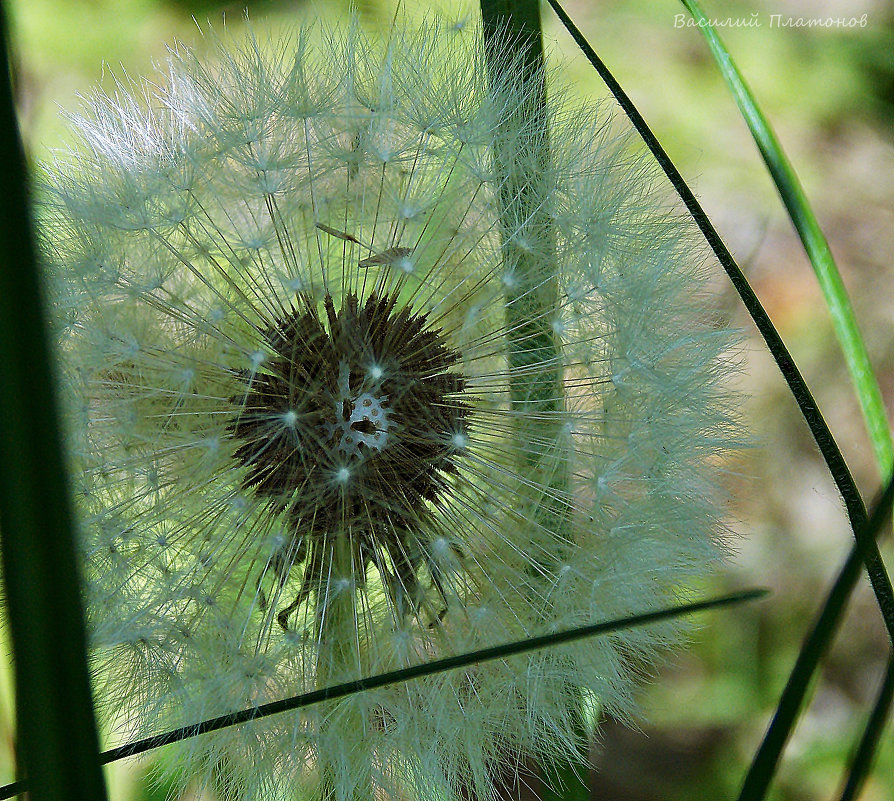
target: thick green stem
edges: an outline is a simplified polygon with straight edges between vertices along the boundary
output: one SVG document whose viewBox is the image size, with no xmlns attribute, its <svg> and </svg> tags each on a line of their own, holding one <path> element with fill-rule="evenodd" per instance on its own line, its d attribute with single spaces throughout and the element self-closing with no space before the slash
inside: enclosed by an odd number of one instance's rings
<svg viewBox="0 0 894 801">
<path fill-rule="evenodd" d="M 532 522 L 554 537 L 564 528 L 567 515 L 567 459 L 563 446 L 564 381 L 560 339 L 556 332 L 560 302 L 555 256 L 555 236 L 549 213 L 550 154 L 543 53 L 538 3 L 521 0 L 502 0 L 498 2 L 482 2 L 485 44 L 492 89 L 506 111 L 494 144 L 494 157 L 501 185 L 500 204 L 503 264 L 506 288 L 505 322 L 509 347 L 510 400 L 519 443 L 533 443 L 520 449 L 519 472 L 530 480 L 530 510 L 525 510 Z M 523 75 L 507 80 L 504 74 L 507 69 L 520 70 Z"/>
<path fill-rule="evenodd" d="M 317 670 L 317 688 L 322 689 L 360 676 L 361 663 L 356 604 L 354 551 L 349 531 L 335 533 L 331 544 L 330 563 L 324 566 L 323 580 L 318 597 L 317 612 L 320 628 L 320 641 Z M 321 796 L 322 801 L 331 801 L 345 797 L 335 789 L 345 780 L 354 787 L 353 798 L 362 801 L 373 798 L 369 778 L 371 757 L 364 745 L 367 723 L 356 698 L 341 702 L 342 708 L 322 719 L 321 741 L 326 742 L 329 731 L 338 731 L 341 739 L 350 738 L 352 742 L 343 744 L 336 752 L 344 755 L 342 764 L 337 763 L 325 753 L 318 753 Z"/>
<path fill-rule="evenodd" d="M 515 422 L 515 435 L 521 444 L 518 471 L 529 482 L 523 495 L 529 500 L 520 513 L 541 536 L 552 564 L 544 564 L 545 557 L 531 567 L 531 577 L 549 575 L 564 557 L 555 545 L 567 536 L 569 504 L 569 478 L 565 416 L 563 361 L 559 331 L 560 290 L 556 266 L 556 238 L 549 210 L 552 176 L 543 48 L 538 0 L 481 0 L 485 47 L 492 93 L 505 110 L 494 145 L 494 160 L 500 183 L 500 208 L 503 264 L 506 293 L 505 320 L 507 334 L 511 409 Z M 551 780 L 564 779 L 566 799 L 587 798 L 587 760 L 584 752 L 572 761 L 540 765 L 541 772 Z M 580 700 L 574 687 L 567 687 L 569 708 L 579 713 Z M 522 76 L 504 74 L 519 69 Z"/>
</svg>

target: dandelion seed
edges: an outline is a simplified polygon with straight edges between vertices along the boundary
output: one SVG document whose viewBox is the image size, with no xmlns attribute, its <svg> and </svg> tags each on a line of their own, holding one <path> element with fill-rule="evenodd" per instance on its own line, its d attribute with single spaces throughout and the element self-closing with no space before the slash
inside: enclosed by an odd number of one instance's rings
<svg viewBox="0 0 894 801">
<path fill-rule="evenodd" d="M 531 161 L 527 201 L 550 220 L 549 249 L 531 219 L 500 218 L 502 184 L 493 151 L 539 135 L 522 120 L 508 135 L 504 127 L 534 89 L 518 78 L 488 86 L 481 44 L 472 31 L 436 25 L 394 33 L 381 47 L 352 29 L 313 45 L 306 29 L 282 45 L 221 44 L 208 65 L 183 47 L 173 52 L 167 80 L 146 84 L 145 97 L 97 95 L 73 124 L 82 146 L 53 167 L 41 206 L 44 252 L 55 277 L 98 695 L 110 719 L 125 722 L 124 735 L 145 735 L 337 682 L 664 604 L 718 552 L 717 459 L 735 439 L 723 382 L 729 336 L 703 323 L 699 262 L 685 225 L 655 199 L 648 168 L 612 130 L 606 111 L 559 106 L 550 112 L 551 165 Z M 678 634 L 667 624 L 371 691 L 300 714 L 284 715 L 206 736 L 180 747 L 186 771 L 237 796 L 367 798 L 373 793 L 445 798 L 470 790 L 487 799 L 498 771 L 527 756 L 565 757 L 579 746 L 568 690 L 626 716 L 634 680 Z M 514 253 L 537 265 L 535 276 L 520 270 Z M 555 301 L 538 309 L 546 285 Z"/>
</svg>

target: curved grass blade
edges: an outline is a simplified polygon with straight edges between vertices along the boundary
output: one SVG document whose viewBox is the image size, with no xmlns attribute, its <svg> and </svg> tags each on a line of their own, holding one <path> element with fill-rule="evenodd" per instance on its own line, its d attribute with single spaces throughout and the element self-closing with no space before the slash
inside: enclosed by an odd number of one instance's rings
<svg viewBox="0 0 894 801">
<path fill-rule="evenodd" d="M 4 172 L 4 190 L 0 196 L 0 522 L 5 593 L 14 653 L 17 727 L 20 763 L 17 771 L 33 777 L 31 798 L 41 801 L 105 799 L 106 793 L 100 764 L 85 653 L 85 636 L 65 473 L 57 425 L 53 382 L 27 201 L 26 170 L 15 117 L 6 44 L 5 14 L 0 6 L 0 45 L 5 63 L 0 81 L 0 159 Z"/>
<path fill-rule="evenodd" d="M 607 86 L 667 176 L 719 261 L 755 323 L 802 413 L 843 500 L 855 537 L 860 537 L 867 520 L 866 509 L 849 468 L 804 379 L 776 329 L 744 275 L 681 175 L 620 85 L 561 6 L 556 0 L 547 1 Z M 894 643 L 894 592 L 875 540 L 871 539 L 866 545 L 866 569 L 886 626 L 890 640 Z"/>
<path fill-rule="evenodd" d="M 624 110 L 689 210 L 749 311 L 790 388 L 842 495 L 856 539 L 852 552 L 828 598 L 820 618 L 806 641 L 782 698 L 779 709 L 758 756 L 770 764 L 770 777 L 805 696 L 808 683 L 844 609 L 846 601 L 857 579 L 863 557 L 890 637 L 894 642 L 894 595 L 874 538 L 868 536 L 866 510 L 855 483 L 835 441 L 802 377 L 775 328 L 744 276 L 683 179 L 626 94 L 556 0 L 549 0 L 551 6 Z"/>
<path fill-rule="evenodd" d="M 846 290 L 826 239 L 812 210 L 800 182 L 771 127 L 758 106 L 729 52 L 695 0 L 681 0 L 698 25 L 752 135 L 804 247 L 822 291 L 857 394 L 881 475 L 888 476 L 894 466 L 894 446 L 882 396 Z"/>
<path fill-rule="evenodd" d="M 875 539 L 890 514 L 894 493 L 894 476 L 892 476 L 880 498 L 876 503 L 864 529 L 853 546 L 828 595 L 826 601 L 804 643 L 781 696 L 777 709 L 746 776 L 738 801 L 760 801 L 764 799 L 782 752 L 805 700 L 811 677 L 834 636 L 849 598 L 858 580 L 868 547 Z"/>
<path fill-rule="evenodd" d="M 332 686 L 232 713 L 140 740 L 103 752 L 99 760 L 105 764 L 147 752 L 157 748 L 204 734 L 326 701 L 345 697 L 356 693 L 431 675 L 454 669 L 556 646 L 586 638 L 611 633 L 699 612 L 751 601 L 767 596 L 768 590 L 752 589 L 746 591 L 571 629 L 482 649 L 475 651 Z M 26 779 L 0 788 L 0 801 L 28 790 L 29 784 Z"/>
<path fill-rule="evenodd" d="M 856 801 L 869 774 L 877 747 L 891 711 L 892 701 L 894 701 L 894 653 L 891 654 L 879 693 L 856 751 L 851 761 L 848 777 L 839 801 Z"/>
</svg>

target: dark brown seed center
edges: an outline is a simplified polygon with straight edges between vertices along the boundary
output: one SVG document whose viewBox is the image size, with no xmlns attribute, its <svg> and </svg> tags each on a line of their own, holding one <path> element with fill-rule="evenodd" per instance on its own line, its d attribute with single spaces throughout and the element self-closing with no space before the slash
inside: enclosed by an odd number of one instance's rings
<svg viewBox="0 0 894 801">
<path fill-rule="evenodd" d="M 464 441 L 469 407 L 462 399 L 465 379 L 453 369 L 460 356 L 447 345 L 441 331 L 429 326 L 426 313 L 415 313 L 393 295 L 370 294 L 362 305 L 356 295 L 348 294 L 338 312 L 328 294 L 324 300 L 325 318 L 310 297 L 299 296 L 297 308 L 270 328 L 266 337 L 270 354 L 254 373 L 246 375 L 245 393 L 237 399 L 241 410 L 231 425 L 232 434 L 241 441 L 235 455 L 246 469 L 242 485 L 288 513 L 295 539 L 285 546 L 280 573 L 283 582 L 292 563 L 306 559 L 305 586 L 324 542 L 346 533 L 356 545 L 361 565 L 380 555 L 403 581 L 416 582 L 413 556 L 426 546 L 418 541 L 433 508 L 449 493 L 450 476 L 456 473 L 457 442 Z"/>
</svg>

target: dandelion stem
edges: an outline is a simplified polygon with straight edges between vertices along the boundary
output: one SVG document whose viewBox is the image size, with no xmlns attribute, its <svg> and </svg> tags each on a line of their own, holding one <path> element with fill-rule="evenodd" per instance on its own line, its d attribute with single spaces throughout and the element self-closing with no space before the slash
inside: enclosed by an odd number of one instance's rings
<svg viewBox="0 0 894 801">
<path fill-rule="evenodd" d="M 561 533 L 567 529 L 567 496 L 569 480 L 561 428 L 565 403 L 563 365 L 556 323 L 560 303 L 555 254 L 555 235 L 549 214 L 550 146 L 539 0 L 482 0 L 481 5 L 488 67 L 492 85 L 507 85 L 498 72 L 517 66 L 522 70 L 522 101 L 505 105 L 509 110 L 502 121 L 503 133 L 495 139 L 494 155 L 501 187 L 502 251 L 506 282 L 506 328 L 509 340 L 510 401 L 517 414 L 519 440 L 556 443 L 536 455 L 522 449 L 519 469 L 541 487 L 525 516 L 543 530 Z M 587 775 L 584 754 L 571 765 L 541 765 L 545 774 Z M 570 715 L 580 718 L 580 704 L 572 687 L 567 690 Z M 584 781 L 569 789 L 569 798 L 587 795 Z M 508 46 L 513 58 L 507 62 L 502 52 Z M 563 554 L 555 552 L 552 557 L 561 561 Z"/>
<path fill-rule="evenodd" d="M 517 420 L 519 441 L 557 442 L 557 447 L 540 454 L 522 450 L 518 468 L 542 488 L 529 513 L 530 520 L 550 531 L 561 532 L 567 506 L 560 500 L 566 494 L 568 481 L 565 461 L 559 445 L 564 404 L 563 365 L 555 325 L 559 301 L 558 282 L 555 267 L 555 237 L 546 203 L 549 196 L 550 155 L 543 54 L 538 2 L 481 2 L 486 52 L 492 86 L 512 86 L 522 97 L 504 100 L 507 111 L 501 123 L 502 133 L 495 140 L 494 155 L 501 188 L 502 253 L 506 282 L 506 327 L 509 343 L 510 400 Z M 514 83 L 500 77 L 500 70 L 521 69 L 521 81 Z"/>
<path fill-rule="evenodd" d="M 357 636 L 356 602 L 353 577 L 357 571 L 349 530 L 335 533 L 331 547 L 331 561 L 317 603 L 320 643 L 316 681 L 319 690 L 360 673 L 360 654 Z M 369 766 L 361 764 L 364 752 L 365 721 L 362 713 L 350 699 L 345 708 L 324 717 L 321 722 L 321 735 L 324 740 L 330 728 L 343 734 L 350 731 L 356 738 L 354 746 L 340 751 L 351 764 L 339 766 L 326 759 L 326 748 L 320 748 L 320 798 L 326 801 L 336 798 L 336 788 L 344 783 L 338 781 L 339 768 L 351 777 L 363 777 L 356 781 L 354 795 L 358 800 L 371 798 L 373 794 L 368 782 Z"/>
</svg>

